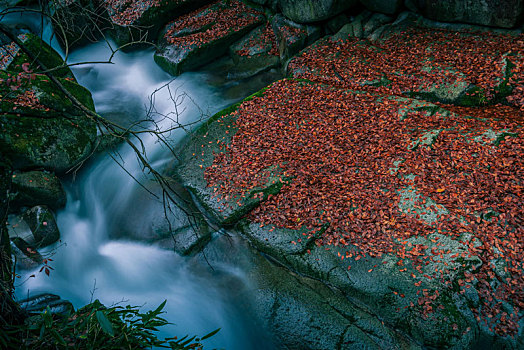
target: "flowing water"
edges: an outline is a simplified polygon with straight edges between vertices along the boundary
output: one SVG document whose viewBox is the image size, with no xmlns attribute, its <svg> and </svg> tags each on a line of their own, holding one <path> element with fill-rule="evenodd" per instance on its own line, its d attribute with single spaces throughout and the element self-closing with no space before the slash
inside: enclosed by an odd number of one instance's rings
<svg viewBox="0 0 524 350">
<path fill-rule="evenodd" d="M 240 286 L 249 288 L 253 282 L 241 267 L 223 264 L 200 274 L 188 263 L 189 259 L 180 256 L 172 251 L 136 238 L 151 236 L 162 219 L 162 204 L 138 185 L 128 172 L 155 191 L 155 187 L 142 172 L 132 151 L 127 147 L 121 146 L 115 158 L 125 166 L 126 172 L 106 153 L 95 156 L 73 177 L 66 182 L 67 206 L 56 214 L 61 236 L 61 242 L 42 250 L 41 254 L 53 258 L 50 277 L 38 272 L 39 268 L 17 271 L 21 275 L 15 294 L 20 299 L 43 292 L 58 294 L 78 308 L 97 298 L 106 305 L 143 305 L 142 311 L 154 308 L 167 298 L 164 318 L 175 324 L 163 327 L 160 336 L 193 334 L 202 335 L 220 327 L 221 331 L 205 343 L 207 348 L 246 349 L 268 348 L 261 340 L 262 334 L 245 311 L 237 307 L 239 301 L 232 297 L 232 290 Z M 125 124 L 144 118 L 152 92 L 171 81 L 172 77 L 161 70 L 153 61 L 153 50 L 146 50 L 130 53 L 118 53 L 111 64 L 87 64 L 74 67 L 73 71 L 79 82 L 91 91 L 98 112 L 109 119 Z M 170 83 L 172 93 L 186 92 L 196 104 L 186 98 L 179 110 L 186 109 L 179 117 L 182 123 L 197 121 L 203 112 L 215 113 L 233 101 L 223 96 L 224 88 L 208 84 L 216 80 L 208 73 L 185 73 Z M 96 43 L 74 51 L 69 55 L 69 63 L 105 60 L 110 54 L 106 44 Z M 149 156 L 155 166 L 159 167 L 172 160 L 172 155 L 152 137 L 145 137 L 144 142 Z M 155 94 L 156 118 L 173 111 L 174 107 L 166 88 Z M 170 134 L 170 141 L 174 144 L 185 134 L 182 130 Z M 237 90 L 250 91 L 247 87 L 236 86 Z M 45 36 L 50 37 L 49 30 Z"/>
</svg>

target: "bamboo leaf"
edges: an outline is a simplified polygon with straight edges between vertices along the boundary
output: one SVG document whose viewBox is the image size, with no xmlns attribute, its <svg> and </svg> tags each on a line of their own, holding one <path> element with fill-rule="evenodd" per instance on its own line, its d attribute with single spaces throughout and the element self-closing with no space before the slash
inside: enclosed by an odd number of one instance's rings
<svg viewBox="0 0 524 350">
<path fill-rule="evenodd" d="M 96 314 L 97 319 L 103 331 L 110 335 L 114 337 L 114 333 L 113 328 L 110 321 L 109 321 L 107 317 L 103 311 L 97 311 Z"/>
</svg>

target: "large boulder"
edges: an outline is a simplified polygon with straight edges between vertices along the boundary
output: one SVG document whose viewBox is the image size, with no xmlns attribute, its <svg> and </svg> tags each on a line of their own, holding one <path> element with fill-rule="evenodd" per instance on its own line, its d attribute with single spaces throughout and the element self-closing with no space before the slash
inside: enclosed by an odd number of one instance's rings
<svg viewBox="0 0 524 350">
<path fill-rule="evenodd" d="M 522 338 L 507 336 L 523 326 L 521 318 L 508 316 L 522 314 L 521 289 L 523 270 L 522 263 L 513 259 L 522 236 L 520 194 L 524 168 L 518 155 L 524 147 L 521 128 L 510 119 L 486 119 L 493 111 L 479 113 L 477 109 L 468 109 L 463 116 L 425 101 L 378 93 L 344 90 L 311 82 L 284 80 L 276 83 L 256 96 L 217 115 L 195 133 L 183 146 L 178 175 L 212 217 L 222 225 L 236 226 L 257 248 L 295 271 L 330 284 L 382 317 L 386 323 L 409 334 L 424 346 L 438 348 L 451 346 L 461 350 L 473 347 L 486 336 L 515 349 L 522 345 Z M 299 305 L 289 306 L 300 313 Z M 491 164 L 489 172 L 483 164 Z M 507 116 L 517 112 L 509 109 Z"/>
<path fill-rule="evenodd" d="M 469 1 L 457 0 L 408 0 L 410 7 L 415 9 L 428 18 L 440 21 L 451 22 L 462 22 L 496 27 L 511 28 L 516 26 L 521 23 L 524 9 L 524 1 L 520 0 L 473 0 Z"/>
<path fill-rule="evenodd" d="M 175 21 L 170 23 L 164 28 L 159 41 L 159 47 L 154 58 L 161 68 L 174 75 L 178 75 L 185 71 L 194 69 L 211 62 L 221 56 L 227 54 L 230 46 L 264 21 L 263 15 L 257 11 L 236 0 L 227 1 L 223 0 L 212 5 L 181 17 Z"/>
<path fill-rule="evenodd" d="M 45 205 L 55 210 L 63 208 L 66 203 L 66 194 L 60 181 L 53 173 L 42 171 L 32 171 L 28 172 L 15 172 L 12 176 L 12 185 L 10 191 L 10 210 L 16 210 L 22 207 L 32 207 L 38 205 Z"/>
<path fill-rule="evenodd" d="M 46 76 L 29 74 L 15 75 L 0 71 L 0 94 L 2 98 L 0 105 L 2 110 L 7 112 L 0 116 L 0 151 L 5 158 L 9 160 L 16 169 L 42 168 L 59 173 L 63 173 L 79 163 L 89 155 L 96 138 L 96 123 L 84 115 Z M 59 79 L 62 85 L 74 96 L 89 109 L 94 110 L 94 105 L 89 91 L 76 83 L 65 79 Z"/>
<path fill-rule="evenodd" d="M 288 18 L 297 23 L 309 23 L 316 22 L 328 19 L 354 6 L 358 3 L 358 0 L 280 0 L 279 3 L 283 14 Z"/>
</svg>

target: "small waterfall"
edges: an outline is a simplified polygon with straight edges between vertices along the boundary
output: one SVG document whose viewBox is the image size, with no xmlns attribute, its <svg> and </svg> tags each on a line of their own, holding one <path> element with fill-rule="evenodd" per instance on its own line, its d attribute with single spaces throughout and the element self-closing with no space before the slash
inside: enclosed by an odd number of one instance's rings
<svg viewBox="0 0 524 350">
<path fill-rule="evenodd" d="M 164 317 L 176 325 L 163 327 L 160 336 L 193 334 L 202 335 L 220 327 L 221 331 L 206 342 L 206 346 L 230 349 L 257 349 L 264 345 L 252 334 L 260 334 L 245 312 L 238 309 L 234 300 L 228 296 L 231 288 L 238 288 L 238 283 L 230 287 L 228 281 L 232 279 L 245 285 L 250 285 L 241 269 L 233 266 L 221 266 L 215 278 L 204 277 L 194 273 L 186 258 L 152 244 L 130 239 L 142 236 L 162 219 L 161 203 L 142 188 L 126 171 L 154 190 L 154 185 L 143 173 L 132 150 L 124 144 L 114 157 L 126 168 L 125 172 L 107 153 L 92 158 L 66 186 L 68 200 L 66 208 L 56 214 L 62 242 L 42 250 L 42 254 L 52 257 L 51 265 L 54 269 L 49 277 L 37 270 L 18 271 L 21 283 L 15 291 L 19 299 L 42 292 L 54 293 L 72 302 L 75 307 L 81 307 L 94 298 L 107 305 L 123 302 L 123 305 L 144 305 L 143 310 L 153 309 L 167 298 Z M 204 73 L 187 73 L 173 80 L 154 63 L 152 49 L 129 53 L 117 52 L 112 64 L 87 64 L 72 68 L 79 82 L 92 92 L 97 111 L 103 116 L 122 124 L 130 124 L 144 117 L 152 92 L 169 83 L 172 92 L 187 92 L 199 108 L 188 98 L 178 108 L 185 111 L 179 116 L 181 124 L 196 121 L 201 117 L 202 110 L 214 113 L 231 102 L 221 97 L 218 89 L 209 87 Z M 103 60 L 112 54 L 104 43 L 95 43 L 70 53 L 69 63 Z M 172 159 L 170 152 L 152 137 L 146 135 L 143 139 L 149 158 L 158 166 Z M 173 102 L 167 88 L 154 95 L 156 118 L 173 111 Z M 170 135 L 169 141 L 175 144 L 184 134 L 184 130 L 178 130 Z"/>
</svg>

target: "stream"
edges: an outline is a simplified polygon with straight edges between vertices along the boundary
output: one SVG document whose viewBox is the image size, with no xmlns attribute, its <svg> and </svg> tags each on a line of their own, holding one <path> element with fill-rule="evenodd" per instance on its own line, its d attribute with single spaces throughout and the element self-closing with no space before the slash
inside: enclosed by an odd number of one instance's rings
<svg viewBox="0 0 524 350">
<path fill-rule="evenodd" d="M 77 174 L 64 179 L 68 200 L 66 207 L 57 213 L 57 220 L 61 235 L 61 242 L 41 250 L 41 254 L 54 260 L 49 264 L 53 269 L 49 277 L 35 269 L 18 269 L 16 297 L 22 299 L 41 293 L 54 293 L 69 301 L 78 309 L 96 298 L 106 305 L 139 305 L 142 311 L 151 310 L 167 299 L 163 317 L 174 324 L 161 328 L 159 336 L 203 335 L 221 327 L 220 332 L 204 342 L 205 348 L 248 349 L 270 349 L 266 334 L 258 327 L 248 312 L 239 305 L 248 305 L 251 300 L 239 300 L 238 289 L 250 290 L 257 286 L 244 267 L 226 262 L 208 265 L 204 259 L 183 257 L 168 249 L 170 235 L 158 236 L 165 227 L 162 202 L 143 189 L 127 172 L 154 192 L 158 190 L 153 182 L 143 174 L 130 147 L 121 146 L 117 153 L 111 153 L 125 168 L 126 172 L 105 152 L 92 157 Z M 98 114 L 124 125 L 144 118 L 153 91 L 169 83 L 173 94 L 187 93 L 189 97 L 178 108 L 184 112 L 178 116 L 181 123 L 190 123 L 200 120 L 202 114 L 211 115 L 268 82 L 257 81 L 258 86 L 242 86 L 240 82 L 228 85 L 209 70 L 195 73 L 186 73 L 174 79 L 154 64 L 152 48 L 128 53 L 118 52 L 113 60 L 114 64 L 88 64 L 72 67 L 78 82 L 91 91 Z M 105 43 L 95 43 L 70 52 L 68 63 L 104 60 L 111 54 Z M 143 139 L 150 160 L 157 169 L 172 161 L 173 155 L 151 136 Z M 166 88 L 154 94 L 155 118 L 173 111 L 173 103 Z M 182 130 L 177 130 L 169 136 L 169 143 L 176 144 L 186 133 Z M 242 91 L 243 96 L 227 96 L 228 91 Z M 181 224 L 185 220 L 182 213 L 178 213 Z M 54 41 L 51 45 L 60 52 L 60 48 Z M 242 293 L 241 298 L 249 298 L 250 293 Z M 50 34 L 48 29 L 44 36 L 49 40 Z"/>
</svg>

